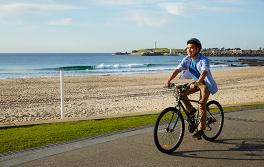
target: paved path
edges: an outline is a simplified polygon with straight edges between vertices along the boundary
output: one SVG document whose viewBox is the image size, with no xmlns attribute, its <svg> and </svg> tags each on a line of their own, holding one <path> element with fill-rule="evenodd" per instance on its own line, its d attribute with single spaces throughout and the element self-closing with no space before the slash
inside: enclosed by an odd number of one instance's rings
<svg viewBox="0 0 264 167">
<path fill-rule="evenodd" d="M 212 167 L 225 166 L 239 167 L 243 166 L 264 167 L 264 109 L 256 109 L 254 110 L 246 110 L 228 113 L 225 114 L 225 123 L 223 131 L 218 140 L 214 143 L 203 140 L 192 139 L 190 134 L 186 132 L 183 142 L 179 148 L 174 154 L 170 155 L 160 153 L 155 147 L 152 134 L 153 128 L 145 128 L 123 133 L 118 133 L 102 137 L 91 139 L 85 139 L 69 143 L 40 148 L 28 151 L 20 152 L 12 155 L 8 155 L 0 157 L 0 166 L 39 167 L 51 167 L 55 166 L 62 167 L 97 166 L 118 167 L 127 167 L 131 166 L 142 167 L 179 166 L 184 167 L 197 166 Z"/>
</svg>

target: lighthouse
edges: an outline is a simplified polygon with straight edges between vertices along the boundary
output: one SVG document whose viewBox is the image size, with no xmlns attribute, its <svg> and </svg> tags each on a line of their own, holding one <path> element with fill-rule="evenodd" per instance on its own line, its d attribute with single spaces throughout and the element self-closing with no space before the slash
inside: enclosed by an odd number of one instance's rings
<svg viewBox="0 0 264 167">
<path fill-rule="evenodd" d="M 156 51 L 156 40 L 154 40 L 154 48 Z"/>
</svg>

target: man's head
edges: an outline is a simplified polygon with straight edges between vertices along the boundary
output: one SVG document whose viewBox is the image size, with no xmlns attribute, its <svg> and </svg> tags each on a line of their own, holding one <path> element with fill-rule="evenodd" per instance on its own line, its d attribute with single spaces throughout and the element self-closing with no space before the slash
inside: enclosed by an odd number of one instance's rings
<svg viewBox="0 0 264 167">
<path fill-rule="evenodd" d="M 195 58 L 195 56 L 199 53 L 202 48 L 201 42 L 199 40 L 195 38 L 192 38 L 188 40 L 187 43 L 187 54 L 193 58 Z"/>
</svg>

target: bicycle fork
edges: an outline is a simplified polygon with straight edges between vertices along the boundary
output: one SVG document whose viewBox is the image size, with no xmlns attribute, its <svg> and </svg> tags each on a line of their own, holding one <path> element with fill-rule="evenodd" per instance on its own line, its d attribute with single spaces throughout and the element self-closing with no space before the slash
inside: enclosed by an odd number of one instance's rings
<svg viewBox="0 0 264 167">
<path fill-rule="evenodd" d="M 170 121 L 167 128 L 166 129 L 167 132 L 171 132 L 171 134 L 174 130 L 178 122 L 179 118 L 178 113 L 174 112 L 173 113 L 171 117 Z M 170 128 L 172 123 L 173 123 L 174 117 L 176 114 L 177 118 L 172 128 Z"/>
</svg>

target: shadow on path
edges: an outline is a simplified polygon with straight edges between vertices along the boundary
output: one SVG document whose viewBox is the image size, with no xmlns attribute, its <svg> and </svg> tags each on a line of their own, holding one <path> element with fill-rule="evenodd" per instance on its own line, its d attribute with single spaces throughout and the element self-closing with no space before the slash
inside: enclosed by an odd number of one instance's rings
<svg viewBox="0 0 264 167">
<path fill-rule="evenodd" d="M 260 160 L 264 161 L 264 139 L 256 138 L 247 138 L 245 139 L 228 139 L 218 140 L 213 143 L 223 144 L 224 145 L 220 147 L 224 149 L 220 149 L 201 150 L 187 151 L 182 151 L 176 152 L 170 155 L 177 156 L 193 158 L 211 159 L 228 160 Z"/>
</svg>

